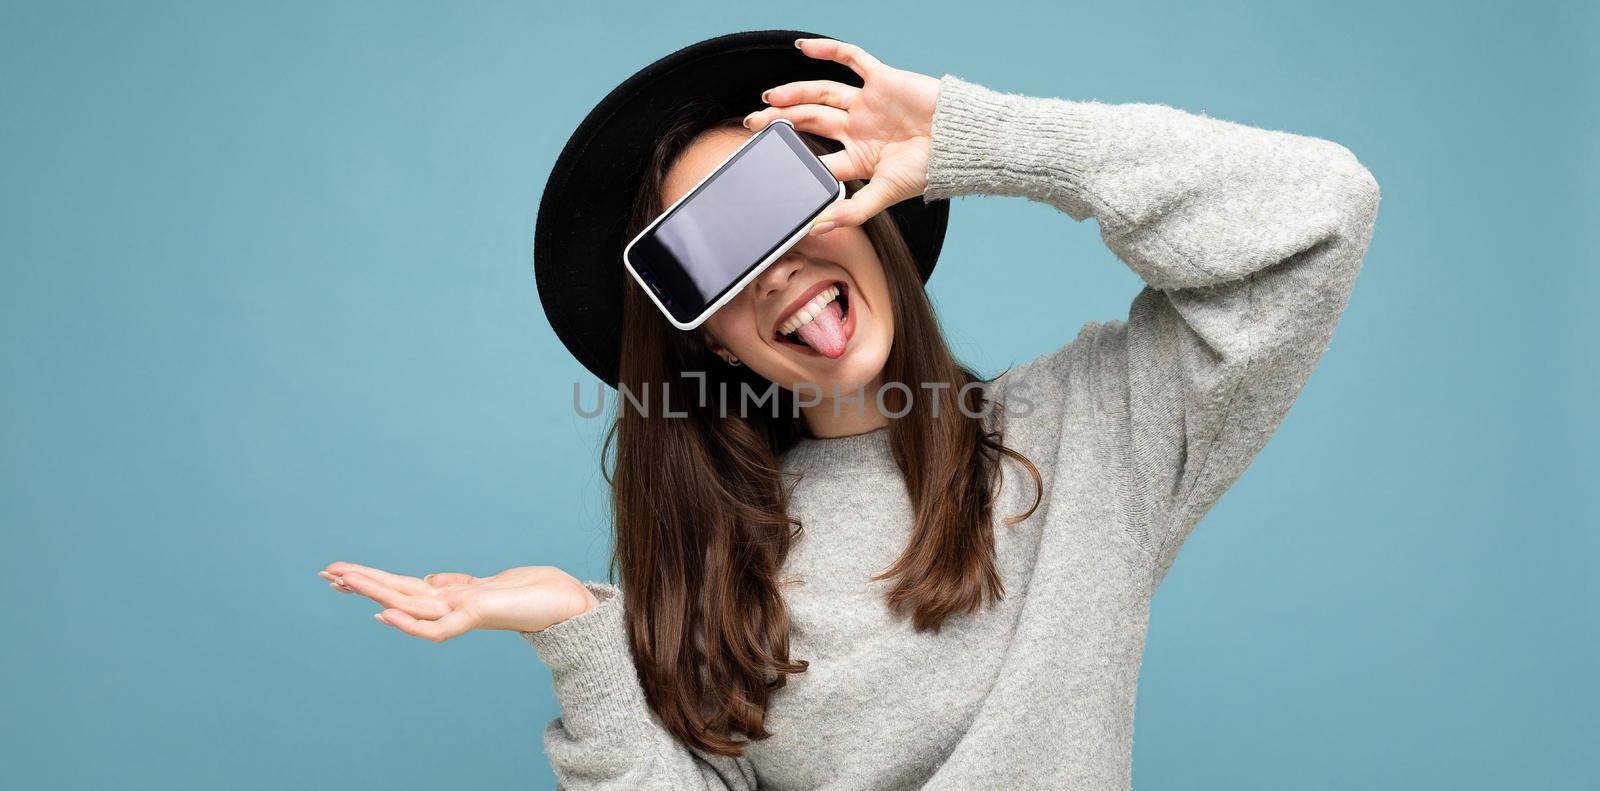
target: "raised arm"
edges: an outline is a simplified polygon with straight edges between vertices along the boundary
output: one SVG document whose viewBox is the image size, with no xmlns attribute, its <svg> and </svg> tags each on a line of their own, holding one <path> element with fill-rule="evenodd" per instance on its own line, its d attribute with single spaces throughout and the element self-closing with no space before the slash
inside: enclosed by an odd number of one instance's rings
<svg viewBox="0 0 1600 791">
<path fill-rule="evenodd" d="M 1327 140 L 1241 125 L 1156 104 L 1112 104 L 1006 94 L 948 75 L 942 78 L 932 129 L 926 201 L 971 193 L 1022 196 L 1052 204 L 1076 220 L 1097 218 L 1103 240 L 1147 285 L 1133 298 L 1126 321 L 1089 322 L 1063 350 L 1030 363 L 1069 393 L 1072 373 L 1085 374 L 1104 430 L 1099 439 L 1121 482 L 1128 530 L 1152 553 L 1158 586 L 1196 523 L 1241 474 L 1281 422 L 1324 351 L 1345 306 L 1371 236 L 1379 202 L 1378 184 L 1347 148 Z"/>
<path fill-rule="evenodd" d="M 662 725 L 647 703 L 636 674 L 627 637 L 622 594 L 616 586 L 591 581 L 583 583 L 601 603 L 589 611 L 536 632 L 522 632 L 552 671 L 552 682 L 563 713 L 544 728 L 544 746 L 561 789 L 725 789 L 749 791 L 757 788 L 755 773 L 748 759 L 705 754 L 687 747 Z"/>
</svg>

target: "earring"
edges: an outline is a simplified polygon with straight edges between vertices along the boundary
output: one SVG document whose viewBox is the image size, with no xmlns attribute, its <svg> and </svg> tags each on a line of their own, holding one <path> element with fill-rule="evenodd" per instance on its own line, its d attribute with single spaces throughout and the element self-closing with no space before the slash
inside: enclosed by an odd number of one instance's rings
<svg viewBox="0 0 1600 791">
<path fill-rule="evenodd" d="M 738 367 L 742 365 L 742 362 L 736 357 L 730 357 L 725 359 L 728 364 L 733 367 Z"/>
</svg>

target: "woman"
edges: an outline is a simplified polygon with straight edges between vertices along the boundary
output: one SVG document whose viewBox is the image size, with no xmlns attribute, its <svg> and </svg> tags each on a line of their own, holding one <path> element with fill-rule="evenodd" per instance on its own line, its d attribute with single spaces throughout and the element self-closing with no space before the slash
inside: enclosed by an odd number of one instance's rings
<svg viewBox="0 0 1600 791">
<path fill-rule="evenodd" d="M 321 572 L 335 587 L 382 603 L 379 620 L 409 634 L 440 641 L 473 629 L 520 630 L 550 667 L 563 714 L 545 729 L 545 748 L 564 788 L 1129 788 L 1133 710 L 1151 597 L 1190 531 L 1269 439 L 1326 347 L 1359 271 L 1377 212 L 1378 184 L 1347 149 L 1330 141 L 1249 127 L 1157 105 L 1033 98 L 891 68 L 854 45 L 808 36 L 795 43 L 806 58 L 846 65 L 860 82 L 803 79 L 774 84 L 744 126 L 722 125 L 689 106 L 654 144 L 626 231 L 636 232 L 752 134 L 780 117 L 795 123 L 850 191 L 805 238 L 694 334 L 672 330 L 630 284 L 622 287 L 617 381 L 635 390 L 703 371 L 708 386 L 777 384 L 782 408 L 741 415 L 680 386 L 670 392 L 679 420 L 622 407 L 614 427 L 613 503 L 619 585 L 582 582 L 553 567 L 516 568 L 486 579 L 451 573 L 417 579 L 341 562 Z M 951 358 L 919 283 L 928 268 L 886 209 L 974 194 L 1023 196 L 1052 204 L 1078 222 L 1094 216 L 1109 248 L 1144 280 L 1125 321 L 1089 322 L 1060 349 L 983 383 Z M 1007 290 L 1031 287 L 993 265 L 997 311 Z"/>
</svg>

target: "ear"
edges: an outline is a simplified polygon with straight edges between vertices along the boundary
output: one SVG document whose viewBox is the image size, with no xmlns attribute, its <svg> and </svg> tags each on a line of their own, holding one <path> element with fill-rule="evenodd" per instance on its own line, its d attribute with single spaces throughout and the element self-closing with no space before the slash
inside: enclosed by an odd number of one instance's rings
<svg viewBox="0 0 1600 791">
<path fill-rule="evenodd" d="M 737 357 L 717 340 L 709 331 L 704 331 L 701 335 L 702 340 L 710 351 L 720 357 L 726 362 L 732 365 L 737 365 L 738 361 Z"/>
</svg>

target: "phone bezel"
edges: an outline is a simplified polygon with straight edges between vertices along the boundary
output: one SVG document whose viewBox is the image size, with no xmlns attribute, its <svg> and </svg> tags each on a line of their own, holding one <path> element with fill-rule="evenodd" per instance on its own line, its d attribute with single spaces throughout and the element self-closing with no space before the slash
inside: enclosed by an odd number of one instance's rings
<svg viewBox="0 0 1600 791">
<path fill-rule="evenodd" d="M 834 177 L 837 187 L 834 197 L 822 205 L 803 222 L 797 232 L 782 242 L 769 254 L 728 287 L 703 311 L 688 322 L 679 322 L 632 263 L 630 254 L 635 244 L 652 232 L 656 226 L 669 217 L 684 203 L 700 192 L 703 187 L 728 168 L 745 150 L 768 134 L 778 134 L 774 131 L 779 125 L 787 127 L 790 134 L 796 134 L 793 124 L 787 119 L 777 119 L 757 134 L 753 135 L 714 169 L 658 216 L 627 244 L 623 252 L 624 267 L 669 323 L 681 330 L 694 330 L 714 313 L 732 299 L 767 268 L 809 233 L 817 216 L 845 196 L 845 184 Z M 798 146 L 816 162 L 811 168 L 830 174 L 826 166 L 797 136 Z"/>
</svg>

